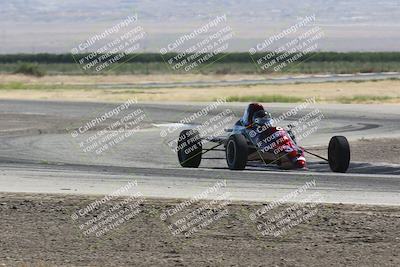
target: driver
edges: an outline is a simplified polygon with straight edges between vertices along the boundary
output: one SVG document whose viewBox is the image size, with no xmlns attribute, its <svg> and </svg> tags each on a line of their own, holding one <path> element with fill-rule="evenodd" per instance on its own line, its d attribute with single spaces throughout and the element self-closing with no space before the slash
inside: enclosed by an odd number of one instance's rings
<svg viewBox="0 0 400 267">
<path fill-rule="evenodd" d="M 265 125 L 271 127 L 273 123 L 271 116 L 272 115 L 264 110 L 260 110 L 256 112 L 255 112 L 252 119 L 253 124 L 260 125 Z"/>
<path fill-rule="evenodd" d="M 253 123 L 253 118 L 255 113 L 259 111 L 265 111 L 263 106 L 261 104 L 257 103 L 250 103 L 245 110 L 243 117 L 241 118 L 239 122 L 244 126 L 246 127 L 252 125 Z"/>
</svg>

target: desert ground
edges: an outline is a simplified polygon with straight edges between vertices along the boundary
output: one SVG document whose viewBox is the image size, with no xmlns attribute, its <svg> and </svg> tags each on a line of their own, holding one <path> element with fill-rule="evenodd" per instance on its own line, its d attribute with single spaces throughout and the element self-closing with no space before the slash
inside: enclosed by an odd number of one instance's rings
<svg viewBox="0 0 400 267">
<path fill-rule="evenodd" d="M 114 199 L 101 206 L 89 217 L 74 219 L 74 214 L 91 203 L 103 198 L 103 195 L 45 194 L 3 192 L 0 186 L 0 266 L 336 266 L 400 266 L 400 208 L 397 203 L 390 205 L 329 204 L 321 202 L 314 205 L 303 203 L 307 208 L 304 213 L 307 217 L 278 234 L 264 234 L 258 227 L 276 215 L 298 204 L 287 202 L 252 221 L 251 214 L 268 206 L 271 202 L 232 201 L 227 204 L 220 217 L 189 235 L 173 232 L 170 227 L 179 218 L 160 219 L 166 211 L 182 203 L 188 199 L 145 197 L 135 208 L 136 214 L 113 229 L 99 236 L 85 233 L 81 228 L 83 224 L 101 218 L 101 211 L 113 207 L 125 199 Z M 400 96 L 400 80 L 361 81 L 285 84 L 219 86 L 166 88 L 120 88 L 120 84 L 211 81 L 220 80 L 263 79 L 255 75 L 241 76 L 229 75 L 225 76 L 195 75 L 181 76 L 165 75 L 137 77 L 125 76 L 47 76 L 36 78 L 18 75 L 0 75 L 0 98 L 5 112 L 0 120 L 2 127 L 0 134 L 4 150 L 16 146 L 12 156 L 3 153 L 1 163 L 8 168 L 24 169 L 27 160 L 18 161 L 18 152 L 35 154 L 40 146 L 40 142 L 29 143 L 30 149 L 18 145 L 25 135 L 35 138 L 64 134 L 66 123 L 73 123 L 73 117 L 50 116 L 33 112 L 46 102 L 35 101 L 18 103 L 9 99 L 32 100 L 61 100 L 76 105 L 77 117 L 87 116 L 82 108 L 89 103 L 75 103 L 71 101 L 110 102 L 121 102 L 133 97 L 143 102 L 171 102 L 198 101 L 212 101 L 219 97 L 264 95 L 267 103 L 270 96 L 316 97 L 320 103 L 342 103 L 344 97 L 348 103 L 381 103 L 396 109 Z M 400 163 L 400 151 L 399 138 L 381 138 L 369 137 L 351 141 L 351 162 L 366 164 L 365 170 L 372 170 L 381 163 L 393 172 Z M 51 168 L 64 162 L 49 162 L 47 158 L 38 165 L 29 161 L 29 171 L 39 169 L 39 165 Z M 202 200 L 194 203 L 185 209 L 185 215 L 197 211 L 211 200 Z M 315 146 L 309 149 L 326 157 L 326 147 Z M 198 175 L 197 183 L 208 170 L 201 169 L 197 172 L 189 170 L 188 175 Z M 334 175 L 324 173 L 329 186 L 334 187 L 336 182 Z M 373 174 L 351 173 L 353 180 L 357 175 L 364 181 Z M 199 214 L 210 212 L 217 214 L 220 210 L 214 207 L 206 207 Z M 58 104 L 59 112 L 64 115 L 74 110 L 73 106 L 63 112 L 62 105 Z M 269 184 L 268 176 L 277 171 L 266 172 L 261 181 Z M 160 176 L 150 168 L 147 177 Z M 351 120 L 343 126 L 357 125 L 358 120 Z M 253 187 L 262 182 L 255 180 L 246 186 Z M 384 178 L 394 184 L 397 179 L 392 176 Z M 57 148 L 50 145 L 49 152 L 58 152 Z M 5 170 L 0 170 L 0 175 L 7 179 Z M 25 180 L 30 178 L 16 175 L 16 179 Z M 242 174 L 251 177 L 261 172 Z M 102 84 L 108 84 L 107 89 L 97 86 Z M 53 116 L 51 109 L 42 108 Z M 97 183 L 103 182 L 103 178 L 98 177 Z M 59 182 L 54 172 L 54 182 Z M 128 203 L 119 208 L 128 208 Z M 107 169 L 107 166 L 96 166 L 100 168 Z M 16 131 L 9 133 L 10 127 Z"/>
<path fill-rule="evenodd" d="M 249 214 L 266 203 L 232 203 L 227 206 L 228 214 L 222 218 L 188 237 L 182 234 L 174 235 L 170 231 L 166 222 L 161 220 L 160 216 L 164 211 L 183 200 L 173 200 L 147 199 L 140 206 L 140 213 L 117 228 L 99 237 L 93 236 L 84 236 L 75 222 L 71 220 L 71 215 L 84 204 L 96 200 L 97 196 L 17 194 L 4 193 L 0 195 L 0 221 L 2 230 L 0 234 L 0 265 L 5 266 L 168 266 L 351 266 L 398 266 L 400 262 L 400 208 L 388 206 L 383 207 L 334 204 L 319 204 L 313 217 L 292 228 L 279 236 L 263 236 L 257 228 L 255 223 L 249 220 Z M 202 205 L 202 201 L 192 205 L 190 209 L 195 209 Z"/>
</svg>

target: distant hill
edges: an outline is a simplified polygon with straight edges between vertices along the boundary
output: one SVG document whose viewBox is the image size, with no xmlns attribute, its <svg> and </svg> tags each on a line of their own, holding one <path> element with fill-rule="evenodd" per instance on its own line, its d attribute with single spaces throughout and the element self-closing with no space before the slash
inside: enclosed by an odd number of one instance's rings
<svg viewBox="0 0 400 267">
<path fill-rule="evenodd" d="M 346 1 L 328 0 L 284 0 L 280 1 L 244 0 L 231 1 L 227 0 L 214 1 L 206 0 L 169 0 L 139 1 L 117 0 L 113 1 L 97 0 L 80 1 L 76 0 L 61 1 L 57 0 L 0 0 L 0 53 L 33 52 L 65 52 L 92 35 L 113 25 L 135 11 L 139 17 L 139 22 L 149 34 L 144 47 L 145 51 L 157 51 L 164 45 L 183 34 L 191 31 L 218 15 L 226 14 L 228 19 L 227 24 L 233 28 L 236 34 L 230 45 L 229 50 L 246 51 L 256 43 L 309 15 L 315 14 L 317 19 L 316 24 L 320 25 L 326 34 L 320 45 L 320 50 L 343 51 L 400 51 L 400 0 L 350 0 Z"/>
</svg>

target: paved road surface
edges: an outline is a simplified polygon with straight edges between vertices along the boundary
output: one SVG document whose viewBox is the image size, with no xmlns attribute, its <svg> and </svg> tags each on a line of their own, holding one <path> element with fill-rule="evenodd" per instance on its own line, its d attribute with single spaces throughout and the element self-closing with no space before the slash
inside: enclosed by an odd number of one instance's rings
<svg viewBox="0 0 400 267">
<path fill-rule="evenodd" d="M 84 153 L 79 142 L 113 122 L 124 116 L 120 114 L 99 125 L 86 134 L 73 138 L 70 133 L 94 118 L 116 107 L 118 104 L 94 103 L 32 101 L 6 101 L 0 101 L 0 192 L 22 192 L 100 194 L 109 193 L 131 180 L 138 180 L 138 189 L 147 197 L 190 197 L 221 180 L 227 180 L 227 188 L 235 200 L 245 200 L 264 201 L 276 200 L 314 178 L 317 185 L 307 193 L 320 192 L 325 202 L 341 203 L 383 204 L 400 205 L 400 166 L 391 164 L 378 164 L 363 162 L 353 162 L 348 174 L 338 174 L 329 172 L 328 166 L 317 160 L 310 161 L 309 171 L 282 171 L 273 166 L 250 166 L 245 171 L 235 172 L 227 170 L 225 161 L 221 158 L 202 162 L 201 169 L 184 169 L 179 167 L 175 154 L 166 143 L 177 135 L 179 130 L 170 134 L 165 138 L 160 137 L 160 133 L 168 127 L 203 108 L 206 104 L 187 104 L 177 103 L 168 105 L 159 103 L 135 104 L 130 110 L 142 109 L 146 115 L 146 119 L 135 134 L 99 156 L 94 153 Z M 400 109 L 399 105 L 315 105 L 311 109 L 303 110 L 285 122 L 296 119 L 317 108 L 325 115 L 317 131 L 300 142 L 308 147 L 327 144 L 331 135 L 339 134 L 347 136 L 350 141 L 365 137 L 400 137 L 400 126 L 399 121 Z M 191 123 L 196 124 L 206 121 L 228 107 L 235 115 L 234 121 L 241 115 L 245 104 L 226 104 Z M 275 117 L 295 106 L 294 104 L 271 104 L 267 106 Z M 222 157 L 216 153 L 210 157 Z"/>
</svg>

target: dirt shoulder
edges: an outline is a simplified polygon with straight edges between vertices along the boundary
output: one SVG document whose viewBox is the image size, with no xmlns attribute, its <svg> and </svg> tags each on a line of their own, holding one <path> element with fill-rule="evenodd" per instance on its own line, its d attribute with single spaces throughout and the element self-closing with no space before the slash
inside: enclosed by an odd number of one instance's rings
<svg viewBox="0 0 400 267">
<path fill-rule="evenodd" d="M 258 74 L 228 74 L 224 75 L 208 74 L 162 74 L 140 75 L 141 74 L 133 75 L 48 75 L 40 77 L 30 76 L 19 74 L 0 74 L 0 83 L 18 82 L 32 84 L 90 84 L 105 83 L 109 84 L 134 83 L 165 82 L 182 82 L 205 81 L 232 80 L 252 80 L 265 79 L 266 75 Z M 283 75 L 270 75 L 267 77 L 278 77 Z"/>
<path fill-rule="evenodd" d="M 317 211 L 310 219 L 296 225 L 279 236 L 263 236 L 257 226 L 261 217 L 256 222 L 249 219 L 249 215 L 256 210 L 265 206 L 255 203 L 232 203 L 227 206 L 228 214 L 187 237 L 183 234 L 173 235 L 168 226 L 168 220 L 162 221 L 159 216 L 183 201 L 175 200 L 144 200 L 139 206 L 140 212 L 113 230 L 99 237 L 93 236 L 85 236 L 79 228 L 79 224 L 71 219 L 71 214 L 102 197 L 88 196 L 16 194 L 0 193 L 0 265 L 7 266 L 61 266 L 228 266 L 391 266 L 400 266 L 400 207 L 390 207 L 320 204 L 315 207 Z M 191 204 L 190 209 L 197 209 L 202 203 Z M 116 199 L 106 204 L 113 205 Z M 267 219 L 266 214 L 261 219 Z"/>
</svg>

